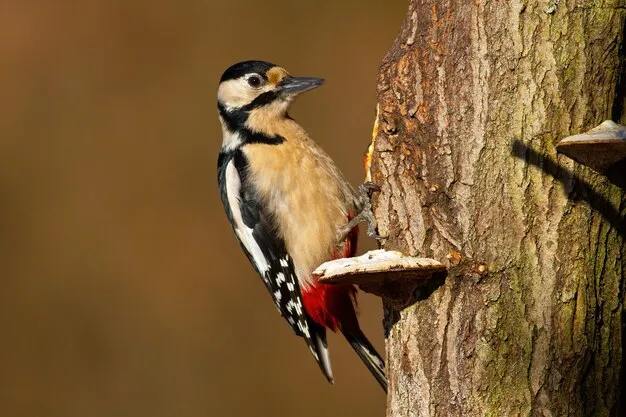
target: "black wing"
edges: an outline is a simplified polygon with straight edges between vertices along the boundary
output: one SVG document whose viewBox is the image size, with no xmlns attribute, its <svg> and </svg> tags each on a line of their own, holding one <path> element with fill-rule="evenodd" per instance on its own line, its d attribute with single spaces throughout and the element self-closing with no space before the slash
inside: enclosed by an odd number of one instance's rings
<svg viewBox="0 0 626 417">
<path fill-rule="evenodd" d="M 263 281 L 280 313 L 288 322 L 297 335 L 303 337 L 327 378 L 332 382 L 332 374 L 327 350 L 325 329 L 313 322 L 304 309 L 299 285 L 292 259 L 286 249 L 284 241 L 275 232 L 276 228 L 271 224 L 271 218 L 263 209 L 252 185 L 248 178 L 247 161 L 241 150 L 237 149 L 229 152 L 221 152 L 218 161 L 218 180 L 222 200 L 227 214 L 243 250 Z"/>
</svg>

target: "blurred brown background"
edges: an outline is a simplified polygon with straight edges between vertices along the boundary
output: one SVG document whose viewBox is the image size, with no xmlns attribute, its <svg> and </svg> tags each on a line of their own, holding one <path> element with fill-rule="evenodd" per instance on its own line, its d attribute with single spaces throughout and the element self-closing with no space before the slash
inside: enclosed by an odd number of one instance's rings
<svg viewBox="0 0 626 417">
<path fill-rule="evenodd" d="M 293 336 L 278 314 L 239 247 L 223 213 L 216 186 L 216 158 L 221 140 L 215 105 L 216 83 L 226 66 L 244 59 L 263 59 L 282 65 L 295 75 L 326 77 L 327 85 L 301 98 L 291 113 L 333 157 L 354 185 L 362 181 L 361 155 L 369 141 L 374 117 L 376 71 L 405 14 L 406 2 L 360 2 L 228 1 L 94 0 L 49 2 L 0 1 L 0 349 L 0 416 L 28 416 L 383 416 L 386 399 L 377 384 L 340 336 L 330 338 L 336 385 L 326 383 L 302 340 Z M 363 327 L 382 351 L 383 345 L 380 301 L 361 295 Z"/>
</svg>

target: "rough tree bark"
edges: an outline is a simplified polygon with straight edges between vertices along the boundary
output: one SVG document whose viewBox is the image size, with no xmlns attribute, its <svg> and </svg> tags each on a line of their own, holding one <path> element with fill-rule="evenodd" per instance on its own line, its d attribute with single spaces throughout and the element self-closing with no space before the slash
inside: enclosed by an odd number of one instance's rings
<svg viewBox="0 0 626 417">
<path fill-rule="evenodd" d="M 622 186 L 555 152 L 555 144 L 564 136 L 585 131 L 606 119 L 626 123 L 624 58 L 625 0 L 585 1 L 412 0 L 400 33 L 381 66 L 378 82 L 378 111 L 371 176 L 383 189 L 373 200 L 380 234 L 388 237 L 383 247 L 448 262 L 451 271 L 443 285 L 414 294 L 414 303 L 401 305 L 385 302 L 385 323 L 389 380 L 388 416 L 604 416 L 620 414 L 618 401 L 624 393 L 622 373 L 624 282 L 626 271 L 625 227 L 626 199 Z"/>
</svg>

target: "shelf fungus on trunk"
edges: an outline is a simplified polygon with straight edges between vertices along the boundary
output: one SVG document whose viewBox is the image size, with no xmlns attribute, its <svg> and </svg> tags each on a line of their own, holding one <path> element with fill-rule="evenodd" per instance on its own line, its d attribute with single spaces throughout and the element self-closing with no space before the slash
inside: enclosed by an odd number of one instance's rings
<svg viewBox="0 0 626 417">
<path fill-rule="evenodd" d="M 442 284 L 447 274 L 447 267 L 434 259 L 405 256 L 399 251 L 387 251 L 382 249 L 370 251 L 358 257 L 336 259 L 320 265 L 313 273 L 320 282 L 328 284 L 354 284 L 359 286 L 361 290 L 384 298 L 396 304 L 406 305 L 419 298 L 423 289 L 428 293 Z"/>
<path fill-rule="evenodd" d="M 556 150 L 580 163 L 585 165 L 604 175 L 610 168 L 626 158 L 626 127 L 618 124 L 610 120 L 606 120 L 598 126 L 584 133 L 567 137 L 561 140 L 556 146 Z"/>
</svg>

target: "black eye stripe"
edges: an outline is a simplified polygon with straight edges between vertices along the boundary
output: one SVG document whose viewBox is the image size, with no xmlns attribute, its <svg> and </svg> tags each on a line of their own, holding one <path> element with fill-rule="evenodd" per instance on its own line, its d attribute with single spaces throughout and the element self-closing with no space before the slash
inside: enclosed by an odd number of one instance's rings
<svg viewBox="0 0 626 417">
<path fill-rule="evenodd" d="M 258 96 L 250 103 L 242 107 L 241 110 L 245 112 L 248 112 L 271 103 L 278 98 L 277 92 L 272 90 L 273 91 L 268 91 L 263 93 Z"/>
</svg>

